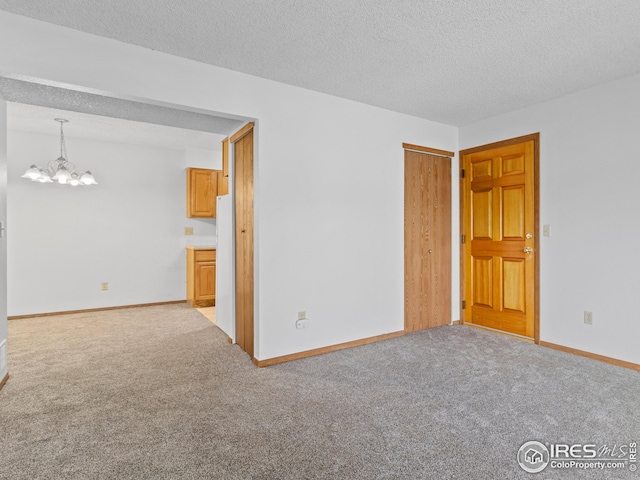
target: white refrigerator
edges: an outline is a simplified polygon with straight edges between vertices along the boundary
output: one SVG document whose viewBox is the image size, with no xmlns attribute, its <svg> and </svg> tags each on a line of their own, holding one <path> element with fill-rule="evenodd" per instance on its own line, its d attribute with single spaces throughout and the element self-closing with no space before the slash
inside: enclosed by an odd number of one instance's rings
<svg viewBox="0 0 640 480">
<path fill-rule="evenodd" d="M 231 195 L 217 196 L 217 217 L 216 221 L 217 237 L 216 264 L 216 320 L 217 326 L 231 338 L 235 344 L 235 338 L 233 272 L 233 260 L 232 209 L 233 204 Z"/>
</svg>

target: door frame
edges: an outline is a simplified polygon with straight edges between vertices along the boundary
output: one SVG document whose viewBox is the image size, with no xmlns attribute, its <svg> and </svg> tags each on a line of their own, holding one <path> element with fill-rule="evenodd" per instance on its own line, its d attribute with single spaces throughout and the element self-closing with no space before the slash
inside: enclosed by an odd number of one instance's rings
<svg viewBox="0 0 640 480">
<path fill-rule="evenodd" d="M 465 267 L 468 260 L 465 256 L 465 250 L 462 241 L 462 235 L 466 235 L 470 239 L 469 233 L 464 231 L 464 200 L 465 192 L 464 188 L 465 180 L 463 171 L 464 167 L 463 156 L 469 154 L 491 149 L 505 147 L 533 140 L 534 146 L 534 237 L 535 241 L 534 262 L 534 344 L 540 344 L 540 237 L 540 227 L 539 223 L 540 211 L 540 163 L 539 159 L 540 143 L 540 132 L 478 146 L 459 151 L 458 155 L 459 163 L 459 183 L 460 238 L 460 323 L 465 325 L 465 310 L 462 305 L 466 298 L 465 285 Z M 501 333 L 509 335 L 506 331 Z"/>
</svg>

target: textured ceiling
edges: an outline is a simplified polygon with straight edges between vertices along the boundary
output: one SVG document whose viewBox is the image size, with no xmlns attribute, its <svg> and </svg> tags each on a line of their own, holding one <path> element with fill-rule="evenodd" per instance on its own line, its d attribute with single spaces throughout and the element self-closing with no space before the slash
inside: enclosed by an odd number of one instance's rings
<svg viewBox="0 0 640 480">
<path fill-rule="evenodd" d="M 0 91 L 5 99 L 11 102 L 8 111 L 8 130 L 57 134 L 57 124 L 52 120 L 58 117 L 67 119 L 75 125 L 65 128 L 67 136 L 176 149 L 193 148 L 219 150 L 221 139 L 240 128 L 244 122 L 208 114 L 111 97 L 12 78 L 0 76 Z"/>
<path fill-rule="evenodd" d="M 196 112 L 111 97 L 64 88 L 0 76 L 0 91 L 6 100 L 13 102 L 22 103 L 110 117 L 150 123 L 219 134 L 228 135 L 242 126 L 242 121 Z"/>
<path fill-rule="evenodd" d="M 315 1 L 283 0 L 0 0 L 3 10 L 180 56 L 449 124 L 459 126 L 640 72 L 640 2 L 636 0 L 410 0 L 394 1 L 372 0 L 321 0 Z"/>
</svg>

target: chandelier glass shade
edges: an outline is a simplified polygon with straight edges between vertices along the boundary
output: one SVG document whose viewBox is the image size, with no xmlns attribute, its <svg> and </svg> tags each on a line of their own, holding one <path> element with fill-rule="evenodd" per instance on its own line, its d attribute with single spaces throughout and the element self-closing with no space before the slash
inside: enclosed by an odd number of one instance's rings
<svg viewBox="0 0 640 480">
<path fill-rule="evenodd" d="M 75 165 L 67 160 L 66 146 L 64 137 L 63 126 L 68 120 L 57 118 L 54 120 L 60 123 L 60 156 L 55 160 L 50 161 L 45 168 L 34 165 L 29 167 L 22 177 L 35 182 L 46 183 L 57 183 L 65 185 L 80 186 L 96 185 L 97 183 L 90 171 L 80 171 L 76 172 Z"/>
</svg>

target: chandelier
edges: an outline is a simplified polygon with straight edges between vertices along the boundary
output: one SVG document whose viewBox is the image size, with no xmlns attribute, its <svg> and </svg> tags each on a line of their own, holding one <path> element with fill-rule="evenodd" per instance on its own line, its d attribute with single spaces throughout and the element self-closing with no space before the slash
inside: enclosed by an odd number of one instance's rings
<svg viewBox="0 0 640 480">
<path fill-rule="evenodd" d="M 63 125 L 69 120 L 58 118 L 53 119 L 60 124 L 60 157 L 55 160 L 49 161 L 45 169 L 32 164 L 22 177 L 33 181 L 43 183 L 56 183 L 74 186 L 80 186 L 95 185 L 97 183 L 90 171 L 75 171 L 75 165 L 66 159 L 67 155 L 63 129 Z"/>
</svg>

